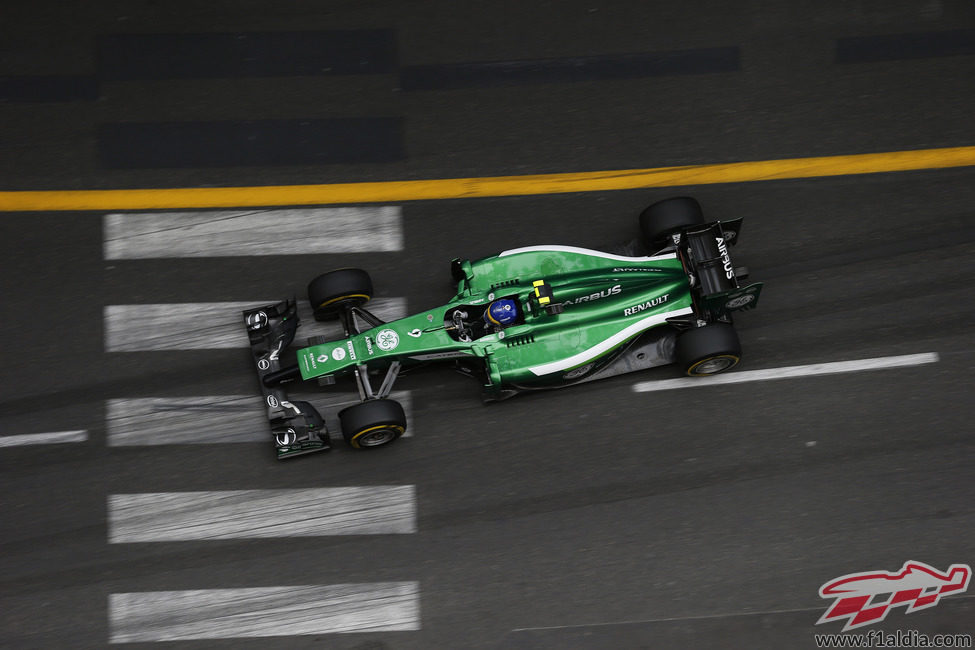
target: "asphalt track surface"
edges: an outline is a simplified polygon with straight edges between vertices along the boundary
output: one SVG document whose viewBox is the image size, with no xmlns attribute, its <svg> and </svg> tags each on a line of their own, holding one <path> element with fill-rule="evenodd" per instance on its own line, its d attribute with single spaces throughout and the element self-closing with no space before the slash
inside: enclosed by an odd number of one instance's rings
<svg viewBox="0 0 975 650">
<path fill-rule="evenodd" d="M 113 594 L 307 585 L 418 584 L 419 630 L 170 641 L 166 648 L 528 648 L 813 647 L 813 633 L 839 630 L 839 624 L 813 625 L 829 603 L 818 596 L 819 585 L 845 573 L 898 569 L 910 559 L 940 568 L 973 563 L 975 439 L 972 434 L 975 294 L 975 171 L 969 168 L 688 187 L 402 203 L 402 251 L 289 256 L 104 260 L 101 211 L 0 214 L 3 300 L 0 417 L 3 436 L 85 430 L 85 442 L 1 447 L 3 552 L 0 558 L 0 645 L 14 648 L 105 647 L 112 636 L 108 607 Z M 975 12 L 969 2 L 657 3 L 337 4 L 315 10 L 223 3 L 105 4 L 96 9 L 6 3 L 0 75 L 99 77 L 99 35 L 320 30 L 394 30 L 394 61 L 370 74 L 137 79 L 104 72 L 95 92 L 67 101 L 27 101 L 25 86 L 8 83 L 0 110 L 0 190 L 196 187 L 427 179 L 641 168 L 975 145 L 972 123 Z M 330 267 L 368 267 L 381 297 L 405 296 L 412 311 L 447 299 L 450 257 L 477 258 L 533 242 L 608 247 L 636 236 L 636 215 L 647 203 L 676 194 L 693 194 L 713 218 L 747 217 L 735 258 L 766 284 L 760 308 L 737 319 L 746 370 L 934 352 L 937 363 L 868 372 L 642 393 L 633 384 L 676 377 L 671 367 L 482 407 L 477 385 L 445 368 L 403 378 L 396 386 L 411 393 L 414 436 L 377 453 L 354 453 L 339 443 L 331 453 L 277 463 L 267 443 L 109 447 L 105 422 L 108 399 L 254 393 L 254 377 L 241 350 L 105 352 L 105 306 L 247 300 L 300 294 L 307 279 Z M 302 490 L 415 485 L 415 533 L 109 543 L 109 495 L 246 490 Z M 402 138 L 377 161 L 188 167 L 122 167 L 99 140 L 118 123 L 394 118 Z M 621 76 L 618 56 L 595 78 L 566 77 L 564 59 L 737 47 L 721 71 Z M 412 90 L 401 87 L 407 73 L 422 79 L 432 65 L 547 60 L 538 73 L 500 82 L 483 66 L 472 86 Z M 975 601 L 963 594 L 923 612 L 893 611 L 880 628 L 972 634 Z M 921 34 L 887 48 L 867 36 Z"/>
</svg>

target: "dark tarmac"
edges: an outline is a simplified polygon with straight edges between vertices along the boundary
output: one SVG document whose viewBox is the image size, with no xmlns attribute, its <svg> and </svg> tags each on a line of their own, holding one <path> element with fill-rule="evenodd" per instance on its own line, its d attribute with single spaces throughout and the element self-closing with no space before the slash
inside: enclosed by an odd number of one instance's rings
<svg viewBox="0 0 975 650">
<path fill-rule="evenodd" d="M 404 251 L 311 256 L 105 261 L 100 213 L 6 213 L 0 218 L 3 298 L 0 422 L 2 435 L 87 429 L 87 443 L 0 448 L 3 533 L 0 560 L 0 645 L 12 648 L 98 648 L 109 644 L 108 597 L 112 593 L 306 584 L 419 581 L 421 631 L 170 642 L 178 648 L 805 648 L 840 624 L 814 625 L 829 603 L 818 596 L 819 585 L 845 573 L 898 569 L 909 559 L 938 567 L 973 562 L 975 442 L 971 375 L 975 369 L 975 168 L 610 192 L 403 203 Z M 7 3 L 0 34 L 0 189 L 154 188 L 350 182 L 622 169 L 975 145 L 975 4 L 959 2 L 567 2 L 328 3 L 316 8 L 248 3 Z M 277 463 L 269 444 L 107 447 L 106 398 L 253 393 L 255 380 L 244 350 L 105 353 L 102 311 L 106 305 L 232 301 L 300 294 L 307 280 L 326 269 L 351 265 L 369 268 L 380 296 L 407 296 L 414 311 L 449 298 L 449 261 L 542 242 L 600 248 L 635 238 L 639 211 L 659 198 L 694 195 L 713 219 L 746 217 L 734 258 L 765 284 L 761 307 L 736 319 L 748 370 L 936 351 L 939 363 L 909 368 L 651 393 L 632 392 L 635 382 L 677 377 L 670 367 L 482 407 L 477 386 L 444 367 L 396 383 L 413 394 L 414 436 L 378 453 L 355 453 L 339 442 L 331 453 Z M 416 484 L 419 532 L 406 535 L 108 544 L 106 498 L 112 493 Z M 161 69 L 133 35 L 156 34 L 163 43 L 207 33 L 265 33 L 233 56 L 214 39 L 195 42 L 207 63 Z M 965 593 L 922 613 L 892 612 L 879 628 L 972 634 L 975 602 Z M 306 60 L 315 36 L 286 49 L 267 33 L 339 31 L 361 34 L 294 75 L 284 54 Z M 350 143 L 370 136 L 371 157 L 314 159 L 314 143 L 344 121 Z M 222 123 L 207 149 L 156 145 Z M 146 137 L 130 152 L 116 138 L 134 128 Z M 126 46 L 139 54 L 125 66 L 115 60 Z"/>
</svg>

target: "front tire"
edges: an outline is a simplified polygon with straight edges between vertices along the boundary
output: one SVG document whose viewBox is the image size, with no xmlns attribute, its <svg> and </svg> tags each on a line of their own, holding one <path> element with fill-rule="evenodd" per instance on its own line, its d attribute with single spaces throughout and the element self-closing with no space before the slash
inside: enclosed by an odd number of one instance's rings
<svg viewBox="0 0 975 650">
<path fill-rule="evenodd" d="M 686 227 L 701 225 L 705 223 L 702 209 L 698 201 L 691 197 L 673 197 L 653 204 L 644 210 L 640 216 L 640 224 L 641 232 L 646 243 L 655 250 L 665 247 L 668 243 L 668 237 Z"/>
<path fill-rule="evenodd" d="M 741 356 L 741 348 L 737 334 L 732 326 L 726 323 L 712 323 L 701 327 L 684 332 L 677 338 L 677 360 L 685 374 L 689 376 L 707 376 L 716 374 L 730 369 L 739 363 Z"/>
<path fill-rule="evenodd" d="M 370 300 L 373 294 L 373 286 L 370 276 L 365 270 L 354 268 L 346 268 L 337 270 L 318 276 L 308 284 L 308 298 L 316 320 L 327 320 L 335 318 L 343 307 L 350 306 L 361 306 Z"/>
<path fill-rule="evenodd" d="M 366 401 L 344 409 L 338 413 L 344 439 L 352 447 L 358 449 L 371 449 L 392 443 L 406 431 L 406 419 L 404 410 L 397 401 L 386 399 L 375 399 Z"/>
</svg>

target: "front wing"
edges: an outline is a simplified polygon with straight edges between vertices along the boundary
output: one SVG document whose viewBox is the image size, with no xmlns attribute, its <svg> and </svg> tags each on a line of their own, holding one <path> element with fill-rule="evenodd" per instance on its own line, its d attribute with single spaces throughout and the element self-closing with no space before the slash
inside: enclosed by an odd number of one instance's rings
<svg viewBox="0 0 975 650">
<path fill-rule="evenodd" d="M 288 368 L 282 368 L 281 357 L 294 338 L 299 322 L 295 300 L 286 300 L 278 303 L 244 311 L 243 316 L 250 342 L 251 350 L 264 400 L 271 432 L 279 459 L 330 449 L 329 433 L 323 419 L 314 406 L 305 401 L 289 400 L 286 389 L 277 381 L 269 382 L 269 378 L 279 377 Z"/>
</svg>

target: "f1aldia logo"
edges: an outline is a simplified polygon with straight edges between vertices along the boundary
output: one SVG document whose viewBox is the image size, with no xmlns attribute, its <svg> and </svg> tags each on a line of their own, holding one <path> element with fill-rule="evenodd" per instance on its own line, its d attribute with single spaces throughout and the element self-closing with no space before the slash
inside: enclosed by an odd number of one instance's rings
<svg viewBox="0 0 975 650">
<path fill-rule="evenodd" d="M 943 596 L 959 594 L 967 590 L 971 576 L 971 567 L 966 564 L 953 564 L 944 573 L 919 561 L 907 561 L 898 572 L 872 571 L 844 575 L 829 581 L 820 587 L 819 596 L 825 599 L 836 599 L 816 624 L 847 619 L 842 632 L 883 621 L 891 608 L 905 605 L 908 613 L 936 606 Z"/>
</svg>

